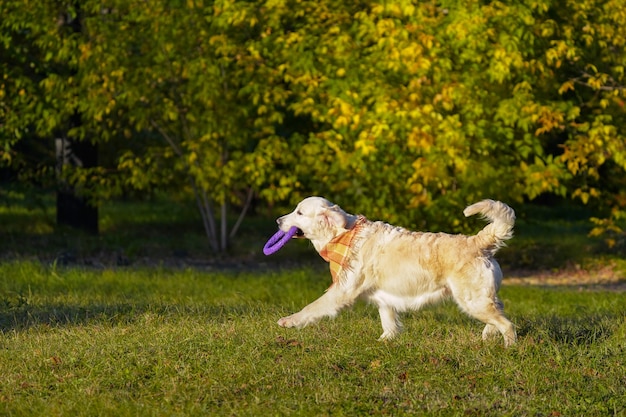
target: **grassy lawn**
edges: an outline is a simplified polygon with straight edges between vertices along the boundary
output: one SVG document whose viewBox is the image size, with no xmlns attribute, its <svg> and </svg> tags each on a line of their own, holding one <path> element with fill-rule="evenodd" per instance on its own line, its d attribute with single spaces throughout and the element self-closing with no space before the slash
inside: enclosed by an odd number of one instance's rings
<svg viewBox="0 0 626 417">
<path fill-rule="evenodd" d="M 360 304 L 336 318 L 302 330 L 282 329 L 275 324 L 280 317 L 294 312 L 321 295 L 331 281 L 325 265 L 307 242 L 292 242 L 271 258 L 262 256 L 260 248 L 277 227 L 269 215 L 248 218 L 228 255 L 211 255 L 194 206 L 164 201 L 107 204 L 100 209 L 100 236 L 90 236 L 55 227 L 53 200 L 44 199 L 26 205 L 18 199 L 0 205 L 2 236 L 0 240 L 0 415 L 17 416 L 212 416 L 329 415 L 619 416 L 626 415 L 626 298 L 622 292 L 568 284 L 571 274 L 610 266 L 612 277 L 623 278 L 626 264 L 620 247 L 608 250 L 600 239 L 588 239 L 590 213 L 579 207 L 517 207 L 516 236 L 498 257 L 505 271 L 560 271 L 558 287 L 511 285 L 525 280 L 511 278 L 501 291 L 508 315 L 517 326 L 519 343 L 505 350 L 501 340 L 481 341 L 482 325 L 459 312 L 451 302 L 405 315 L 406 332 L 392 342 L 376 342 L 381 330 L 376 309 Z"/>
<path fill-rule="evenodd" d="M 484 343 L 479 337 L 483 326 L 459 312 L 451 302 L 405 316 L 406 332 L 393 342 L 376 342 L 381 330 L 375 308 L 360 304 L 336 318 L 302 330 L 280 329 L 274 322 L 319 296 L 330 282 L 327 274 L 308 268 L 242 273 L 211 272 L 198 269 L 134 268 L 119 269 L 65 268 L 25 260 L 0 263 L 0 414 L 14 416 L 41 415 L 106 416 L 291 415 L 363 415 L 590 416 L 625 415 L 626 409 L 626 298 L 622 293 L 506 286 L 501 290 L 508 314 L 518 328 L 519 344 L 505 350 L 500 339 Z"/>
</svg>

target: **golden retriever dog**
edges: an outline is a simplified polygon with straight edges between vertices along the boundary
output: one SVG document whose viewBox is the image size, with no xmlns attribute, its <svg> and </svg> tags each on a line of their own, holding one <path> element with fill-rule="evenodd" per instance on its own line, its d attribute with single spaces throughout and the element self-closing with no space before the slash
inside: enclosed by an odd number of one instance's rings
<svg viewBox="0 0 626 417">
<path fill-rule="evenodd" d="M 470 236 L 441 233 L 414 232 L 379 221 L 369 221 L 364 216 L 348 214 L 338 206 L 321 197 L 308 197 L 299 203 L 294 211 L 277 219 L 280 230 L 287 232 L 293 225 L 298 229 L 295 237 L 308 238 L 322 258 L 329 262 L 333 283 L 321 297 L 294 314 L 280 319 L 277 323 L 283 327 L 303 327 L 325 317 L 335 317 L 341 309 L 352 305 L 359 297 L 375 304 L 378 308 L 383 330 L 379 340 L 391 339 L 403 330 L 397 313 L 416 309 L 451 296 L 462 310 L 486 324 L 482 334 L 483 339 L 501 333 L 506 347 L 516 342 L 516 333 L 512 324 L 503 314 L 503 304 L 497 296 L 503 274 L 494 255 L 512 235 L 515 218 L 514 210 L 500 201 L 484 200 L 469 206 L 464 211 L 465 216 L 480 214 L 490 223 L 477 234 Z"/>
</svg>

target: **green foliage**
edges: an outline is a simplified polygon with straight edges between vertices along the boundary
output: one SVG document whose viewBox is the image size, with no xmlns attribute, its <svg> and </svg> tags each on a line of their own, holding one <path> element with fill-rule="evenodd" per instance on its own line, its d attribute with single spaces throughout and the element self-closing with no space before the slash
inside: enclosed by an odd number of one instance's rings
<svg viewBox="0 0 626 417">
<path fill-rule="evenodd" d="M 310 1 L 306 0 L 151 2 L 149 8 L 130 0 L 116 0 L 107 4 L 89 0 L 63 6 L 53 1 L 28 2 L 5 0 L 0 7 L 4 19 L 0 24 L 3 78 L 0 83 L 0 139 L 3 145 L 1 161 L 17 164 L 16 141 L 26 136 L 44 138 L 65 127 L 72 137 L 98 142 L 108 155 L 109 166 L 64 173 L 73 183 L 107 198 L 131 189 L 149 191 L 162 187 L 195 197 L 214 250 L 225 248 L 224 205 L 243 205 L 254 194 L 270 205 L 295 201 L 310 193 L 323 194 L 369 216 L 415 227 L 463 229 L 458 215 L 466 204 L 488 196 L 516 203 L 550 193 L 613 208 L 613 218 L 599 221 L 601 228 L 613 227 L 626 208 L 622 179 L 626 167 L 624 55 L 626 7 L 622 1 L 539 0 L 520 2 L 443 1 L 439 3 Z M 83 124 L 68 129 L 68 119 L 78 111 Z"/>
<path fill-rule="evenodd" d="M 498 341 L 484 343 L 480 338 L 481 326 L 449 303 L 405 317 L 406 332 L 390 343 L 378 343 L 379 319 L 371 306 L 358 305 L 356 309 L 302 330 L 281 329 L 275 321 L 322 293 L 327 284 L 315 271 L 303 270 L 247 274 L 231 274 L 190 270 L 148 269 L 102 270 L 70 269 L 25 262 L 0 264 L 0 329 L 3 337 L 0 352 L 0 413 L 10 415 L 134 416 L 139 415 L 299 415 L 303 416 L 380 414 L 407 415 L 623 415 L 626 385 L 623 341 L 626 336 L 625 299 L 621 293 L 503 286 L 502 296 L 520 335 L 518 345 L 504 351 Z"/>
<path fill-rule="evenodd" d="M 591 9 L 590 2 L 505 3 L 445 2 L 438 6 L 422 3 L 418 8 L 408 3 L 360 5 L 357 11 L 349 5 L 334 4 L 316 8 L 300 2 L 307 16 L 292 23 L 293 30 L 276 36 L 273 42 L 292 43 L 285 54 L 283 67 L 297 101 L 289 106 L 296 115 L 306 114 L 317 128 L 300 148 L 299 180 L 309 189 L 346 199 L 368 214 L 411 225 L 448 226 L 457 224 L 459 211 L 466 203 L 491 195 L 514 203 L 546 193 L 579 197 L 585 202 L 600 195 L 600 179 L 606 185 L 620 180 L 600 175 L 600 165 L 618 165 L 624 138 L 615 126 L 623 126 L 623 30 L 618 22 L 625 6 L 613 4 L 592 15 L 581 11 Z M 585 68 L 598 69 L 592 83 L 587 82 Z M 602 26 L 595 38 L 583 35 L 596 25 Z M 570 47 L 584 42 L 594 48 Z M 572 28 L 569 10 L 577 16 Z M 607 156 L 607 142 L 615 152 Z M 580 158 L 595 158 L 593 165 Z M 595 60 L 605 61 L 601 71 Z M 596 188 L 590 187 L 589 180 L 595 178 Z"/>
</svg>

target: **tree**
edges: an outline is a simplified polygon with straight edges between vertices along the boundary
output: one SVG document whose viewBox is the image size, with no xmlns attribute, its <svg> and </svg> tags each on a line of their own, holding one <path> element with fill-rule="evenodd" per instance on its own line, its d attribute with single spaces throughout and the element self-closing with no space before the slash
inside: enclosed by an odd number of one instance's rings
<svg viewBox="0 0 626 417">
<path fill-rule="evenodd" d="M 9 58 L 0 64 L 7 73 L 0 88 L 0 137 L 5 144 L 2 160 L 18 161 L 14 143 L 26 133 L 48 136 L 79 111 L 82 122 L 67 132 L 76 139 L 94 138 L 102 150 L 114 153 L 115 170 L 91 169 L 65 170 L 65 177 L 81 188 L 110 197 L 126 188 L 145 190 L 161 187 L 195 196 L 213 250 L 225 250 L 240 221 L 235 221 L 229 233 L 225 219 L 228 205 L 241 205 L 240 220 L 252 195 L 269 204 L 300 199 L 307 194 L 323 194 L 372 217 L 419 228 L 464 228 L 458 216 L 465 205 L 487 196 L 518 203 L 549 193 L 613 207 L 612 218 L 597 221 L 600 227 L 613 228 L 626 211 L 622 180 L 625 166 L 624 139 L 624 21 L 626 6 L 619 1 L 534 0 L 522 2 L 446 1 L 435 3 L 318 0 L 215 1 L 113 0 L 105 6 L 94 0 L 81 1 L 82 32 L 66 35 L 46 19 L 58 7 L 50 0 L 20 9 L 16 0 L 2 2 L 3 53 Z M 55 69 L 62 65 L 77 69 L 75 74 L 62 74 Z"/>
<path fill-rule="evenodd" d="M 115 195 L 125 188 L 144 190 L 160 186 L 170 188 L 189 189 L 195 196 L 211 246 L 216 251 L 223 251 L 236 232 L 257 188 L 269 178 L 278 178 L 273 162 L 280 159 L 281 138 L 273 134 L 275 124 L 280 123 L 281 114 L 268 108 L 271 85 L 251 79 L 259 76 L 255 54 L 248 51 L 243 41 L 249 35 L 250 27 L 241 4 L 224 2 L 224 10 L 196 3 L 151 2 L 149 7 L 136 7 L 136 1 L 112 1 L 106 8 L 96 1 L 81 2 L 82 30 L 65 37 L 59 28 L 44 24 L 55 10 L 55 2 L 44 2 L 19 11 L 16 2 L 3 3 L 6 12 L 16 11 L 11 20 L 3 21 L 3 28 L 26 36 L 15 43 L 11 33 L 7 38 L 8 49 L 17 49 L 24 39 L 29 45 L 47 48 L 41 58 L 45 65 L 37 71 L 38 79 L 24 75 L 24 82 L 34 85 L 25 102 L 13 100 L 5 105 L 6 113 L 23 112 L 35 123 L 37 135 L 44 137 L 52 134 L 76 112 L 80 114 L 80 123 L 69 129 L 66 139 L 97 137 L 101 146 L 123 136 L 133 142 L 121 150 L 115 175 L 99 167 L 65 167 L 64 177 L 69 183 L 91 193 L 93 197 Z M 2 137 L 9 153 L 18 137 L 12 131 L 32 129 L 26 120 L 16 119 L 3 125 Z M 242 212 L 228 234 L 227 228 L 227 203 L 236 202 L 241 194 L 243 190 Z M 52 70 L 55 66 L 72 67 L 74 72 L 61 74 Z M 32 56 L 23 64 L 32 66 Z M 91 187 L 90 183 L 103 184 L 100 188 Z M 12 64 L 6 69 L 15 70 Z"/>
<path fill-rule="evenodd" d="M 514 147 L 514 135 L 499 128 L 494 107 L 506 86 L 490 91 L 494 80 L 474 71 L 466 75 L 467 67 L 476 66 L 482 52 L 478 46 L 466 57 L 465 38 L 447 39 L 450 30 L 464 15 L 453 15 L 442 6 L 423 4 L 417 7 L 410 2 L 383 4 L 368 2 L 348 4 L 332 0 L 321 2 L 275 2 L 265 21 L 278 22 L 259 50 L 265 50 L 282 74 L 290 94 L 287 110 L 297 116 L 309 118 L 313 131 L 292 136 L 290 145 L 299 155 L 295 178 L 303 187 L 351 201 L 371 215 L 414 226 L 438 227 L 451 224 L 466 203 L 488 195 L 520 200 L 524 194 L 522 174 Z M 278 28 L 289 19 L 289 31 Z M 540 164 L 531 159 L 533 169 Z M 485 40 L 481 47 L 493 44 Z M 477 3 L 475 13 L 482 13 Z"/>
<path fill-rule="evenodd" d="M 29 178 L 55 173 L 57 196 L 57 223 L 78 227 L 87 231 L 97 233 L 98 229 L 97 207 L 89 202 L 84 189 L 80 189 L 63 174 L 70 165 L 88 168 L 97 165 L 97 151 L 94 144 L 87 141 L 78 141 L 73 133 L 81 123 L 76 98 L 79 94 L 72 82 L 77 72 L 77 46 L 82 32 L 79 9 L 73 5 L 61 5 L 54 2 L 43 2 L 37 5 L 20 2 L 7 1 L 2 3 L 2 12 L 8 16 L 2 23 L 3 54 L 9 58 L 2 63 L 4 75 L 0 90 L 0 137 L 4 143 L 2 162 L 11 164 L 18 169 L 26 168 L 29 172 L 23 175 Z M 17 156 L 12 145 L 23 138 L 48 141 L 51 154 L 56 153 L 56 170 L 42 163 L 29 166 L 21 154 Z M 54 140 L 44 139 L 56 136 Z"/>
<path fill-rule="evenodd" d="M 608 240 L 612 246 L 618 238 L 624 244 L 625 230 L 619 225 L 626 216 L 626 197 L 624 175 L 626 168 L 626 112 L 624 106 L 626 99 L 626 29 L 623 24 L 626 14 L 626 3 L 618 1 L 588 1 L 584 2 L 564 1 L 556 4 L 567 10 L 567 14 L 553 13 L 544 23 L 544 30 L 554 38 L 546 54 L 547 65 L 555 72 L 555 82 L 558 95 L 555 99 L 560 101 L 567 116 L 557 129 L 565 138 L 560 159 L 573 178 L 568 187 L 571 196 L 585 203 L 592 202 L 610 210 L 607 218 L 593 218 L 596 227 L 591 234 L 610 233 Z"/>
<path fill-rule="evenodd" d="M 103 13 L 98 2 L 92 2 L 88 22 L 88 40 L 83 49 L 81 59 L 90 72 L 82 77 L 81 87 L 93 96 L 83 110 L 90 117 L 114 129 L 117 123 L 116 116 L 121 114 L 137 132 L 148 132 L 153 138 L 149 146 L 141 149 L 141 155 L 129 150 L 121 157 L 119 167 L 128 173 L 126 185 L 139 188 L 183 178 L 195 197 L 211 247 L 216 251 L 224 251 L 236 232 L 257 188 L 272 174 L 272 161 L 280 157 L 271 141 L 275 124 L 281 122 L 282 114 L 268 109 L 259 98 L 273 94 L 272 85 L 261 82 L 263 75 L 253 51 L 247 50 L 245 40 L 256 35 L 256 29 L 247 21 L 245 3 L 226 2 L 204 7 L 200 1 L 173 5 L 168 1 L 151 2 L 149 7 L 134 7 L 133 2 L 116 1 Z M 227 226 L 227 204 L 236 202 L 240 195 L 245 195 L 240 215 L 230 231 Z"/>
<path fill-rule="evenodd" d="M 292 93 L 287 110 L 310 120 L 311 132 L 292 137 L 292 150 L 301 154 L 296 179 L 307 189 L 319 190 L 348 201 L 375 216 L 412 225 L 454 225 L 462 206 L 485 196 L 520 202 L 547 193 L 587 200 L 620 188 L 620 176 L 600 178 L 602 169 L 623 172 L 623 97 L 624 31 L 620 23 L 626 6 L 617 2 L 539 1 L 520 3 L 450 1 L 436 4 L 388 3 L 365 2 L 348 4 L 331 0 L 320 2 L 273 2 L 270 22 L 279 22 L 266 43 L 281 45 L 278 51 L 266 46 Z M 289 20 L 288 30 L 279 30 L 280 23 Z"/>
</svg>

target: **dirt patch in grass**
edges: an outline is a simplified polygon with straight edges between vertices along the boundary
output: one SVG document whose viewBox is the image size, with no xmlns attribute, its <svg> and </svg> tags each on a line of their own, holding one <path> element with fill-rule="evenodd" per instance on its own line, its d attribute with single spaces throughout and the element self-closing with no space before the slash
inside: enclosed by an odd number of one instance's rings
<svg viewBox="0 0 626 417">
<path fill-rule="evenodd" d="M 581 290 L 599 290 L 626 291 L 626 279 L 623 271 L 613 262 L 593 267 L 584 268 L 577 264 L 570 265 L 565 268 L 554 270 L 540 270 L 536 271 L 526 270 L 519 270 L 505 271 L 504 283 L 514 285 L 558 286 L 577 287 Z"/>
</svg>

